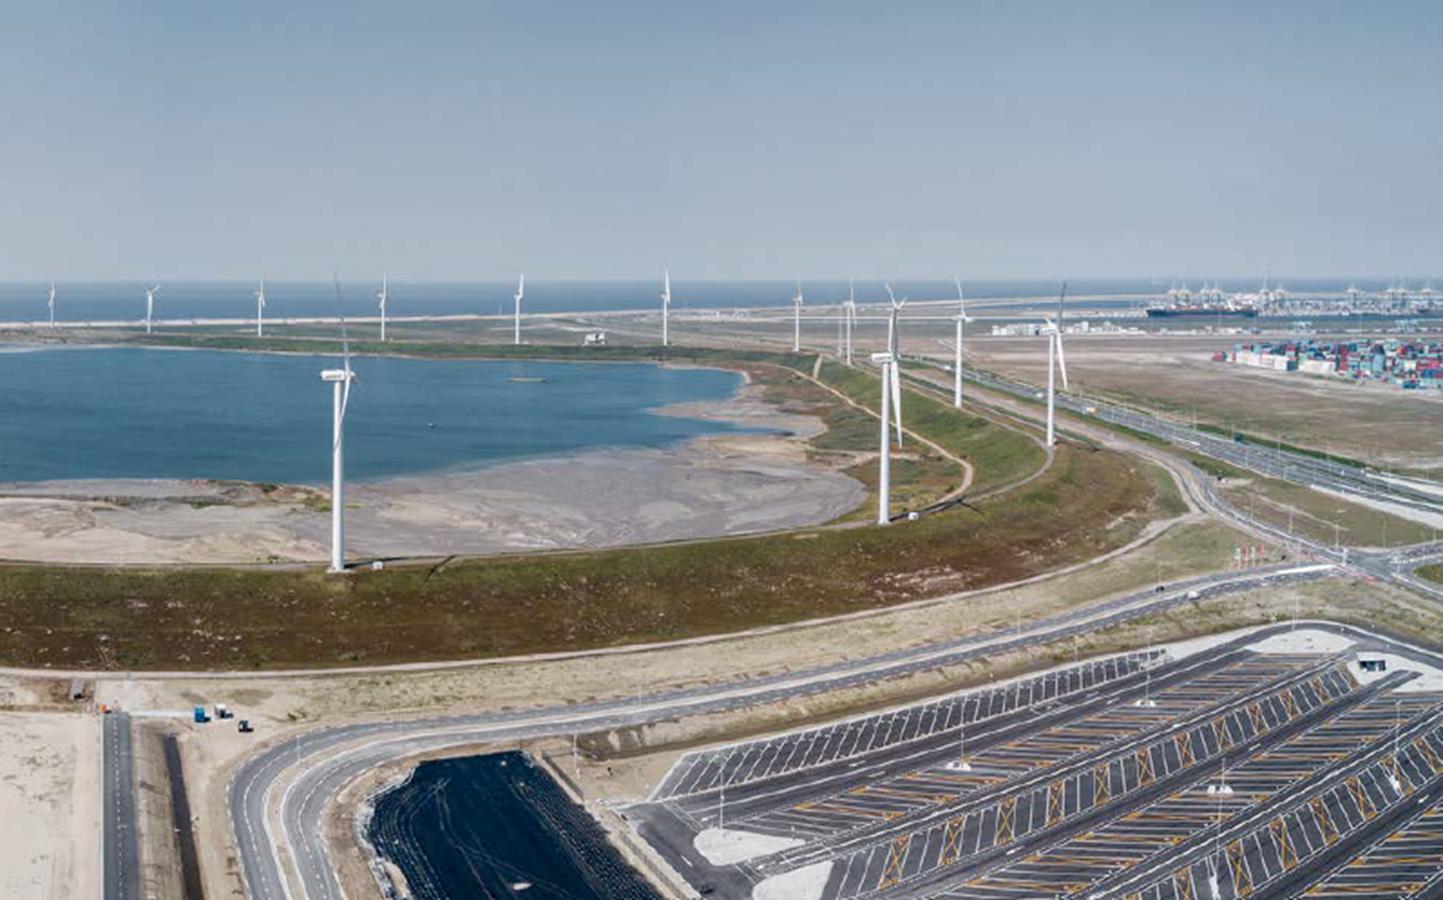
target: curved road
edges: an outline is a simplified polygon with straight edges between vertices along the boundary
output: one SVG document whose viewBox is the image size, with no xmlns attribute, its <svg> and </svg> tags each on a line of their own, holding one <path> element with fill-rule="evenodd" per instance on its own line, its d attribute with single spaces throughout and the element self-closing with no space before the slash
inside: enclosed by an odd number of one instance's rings
<svg viewBox="0 0 1444 900">
<path fill-rule="evenodd" d="M 1332 564 L 1275 567 L 1198 578 L 1176 584 L 1168 592 L 1143 591 L 1086 609 L 1065 613 L 1021 630 L 953 640 L 803 672 L 760 678 L 727 685 L 663 692 L 640 698 L 516 712 L 340 726 L 289 739 L 257 754 L 240 765 L 228 787 L 229 813 L 249 897 L 267 900 L 298 896 L 313 900 L 342 897 L 323 837 L 325 805 L 343 785 L 371 768 L 436 748 L 498 740 L 572 734 L 689 715 L 734 709 L 822 691 L 829 691 L 973 659 L 1018 647 L 1058 640 L 1209 597 L 1276 584 L 1317 579 L 1338 572 Z M 283 831 L 280 842 L 273 837 L 266 812 L 281 775 L 296 767 L 301 772 L 280 795 L 279 815 Z M 292 895 L 282 875 L 281 846 L 297 865 L 300 892 Z"/>
</svg>

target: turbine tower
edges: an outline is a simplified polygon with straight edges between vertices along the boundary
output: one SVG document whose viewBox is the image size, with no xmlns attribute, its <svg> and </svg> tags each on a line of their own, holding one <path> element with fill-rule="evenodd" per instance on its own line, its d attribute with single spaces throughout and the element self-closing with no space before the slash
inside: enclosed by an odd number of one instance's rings
<svg viewBox="0 0 1444 900">
<path fill-rule="evenodd" d="M 48 304 L 49 326 L 54 329 L 55 323 L 56 289 L 55 281 L 51 280 L 48 295 Z"/>
<path fill-rule="evenodd" d="M 660 296 L 662 309 L 662 345 L 665 347 L 669 346 L 669 334 L 668 330 L 671 299 L 669 270 L 664 268 L 664 286 Z"/>
<path fill-rule="evenodd" d="M 966 314 L 965 308 L 964 293 L 960 278 L 954 277 L 960 305 L 958 314 L 955 318 L 955 349 L 954 372 L 954 407 L 961 409 L 962 405 L 962 377 L 963 355 L 964 324 L 973 320 Z"/>
<path fill-rule="evenodd" d="M 380 340 L 385 343 L 386 339 L 386 308 L 388 296 L 388 274 L 384 270 L 383 275 L 383 285 L 381 290 L 376 296 L 379 302 L 380 318 Z"/>
<path fill-rule="evenodd" d="M 1061 376 L 1064 389 L 1068 390 L 1068 382 L 1066 374 L 1066 364 L 1063 352 L 1062 325 L 1064 299 L 1066 295 L 1066 281 L 1060 293 L 1058 316 L 1056 321 L 1045 317 L 1044 333 L 1048 335 L 1048 360 L 1046 446 L 1051 448 L 1055 443 L 1055 364 Z"/>
<path fill-rule="evenodd" d="M 332 540 L 330 573 L 345 573 L 344 472 L 343 442 L 344 436 L 344 421 L 348 404 L 351 384 L 355 377 L 350 364 L 349 348 L 344 315 L 340 308 L 341 296 L 340 284 L 338 279 L 336 285 L 338 312 L 342 330 L 343 354 L 343 367 L 339 369 L 327 369 L 320 373 L 322 380 L 333 384 L 333 464 L 332 503 Z"/>
<path fill-rule="evenodd" d="M 154 303 L 154 297 L 161 287 L 161 283 L 157 283 L 145 291 L 146 299 L 146 316 L 145 320 L 146 334 L 151 334 Z"/>
<path fill-rule="evenodd" d="M 258 289 L 253 293 L 257 303 L 256 312 L 256 335 L 259 337 L 263 336 L 263 311 L 266 305 L 264 276 L 260 280 Z"/>
<path fill-rule="evenodd" d="M 803 305 L 803 295 L 800 278 L 797 281 L 796 293 L 792 299 L 794 310 L 794 329 L 793 352 L 796 353 L 800 352 L 800 316 Z"/>
<path fill-rule="evenodd" d="M 853 361 L 852 350 L 852 343 L 853 331 L 856 321 L 856 309 L 854 285 L 854 280 L 849 278 L 849 297 L 845 305 L 845 363 L 851 367 Z"/>
<path fill-rule="evenodd" d="M 877 525 L 888 525 L 890 520 L 890 464 L 891 442 L 890 427 L 895 423 L 898 446 L 902 446 L 902 429 L 900 399 L 900 389 L 897 360 L 891 352 L 872 354 L 872 361 L 878 365 L 880 374 L 881 398 L 879 465 L 879 492 Z"/>
<path fill-rule="evenodd" d="M 521 345 L 520 335 L 522 303 L 524 298 L 524 272 L 520 272 L 517 289 L 514 295 L 514 345 Z"/>
</svg>

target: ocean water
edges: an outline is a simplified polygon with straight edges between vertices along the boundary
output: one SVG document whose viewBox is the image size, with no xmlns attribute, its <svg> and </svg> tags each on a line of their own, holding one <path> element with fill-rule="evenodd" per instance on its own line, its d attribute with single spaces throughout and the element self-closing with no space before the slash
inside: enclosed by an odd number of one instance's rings
<svg viewBox="0 0 1444 900">
<path fill-rule="evenodd" d="M 92 478 L 211 478 L 321 485 L 330 479 L 332 386 L 319 380 L 319 370 L 340 364 L 332 357 L 119 348 L 31 348 L 20 345 L 0 350 L 0 482 Z M 649 409 L 678 402 L 725 399 L 740 385 L 741 375 L 718 370 L 665 368 L 648 364 L 440 361 L 366 357 L 352 361 L 358 379 L 352 390 L 346 423 L 347 477 L 361 481 L 598 449 L 667 447 L 694 436 L 736 430 L 728 424 L 649 414 Z"/>
<path fill-rule="evenodd" d="M 394 275 L 389 284 L 388 311 L 393 315 L 503 314 L 511 311 L 514 281 L 460 282 L 412 281 Z M 554 281 L 530 277 L 526 287 L 526 310 L 535 314 L 650 309 L 658 307 L 661 273 L 654 279 L 630 281 Z M 165 319 L 254 317 L 256 282 L 224 281 L 184 282 L 164 282 L 156 298 L 155 317 Z M 144 316 L 144 282 L 70 282 L 57 280 L 57 318 L 65 321 L 138 320 Z M 672 274 L 674 309 L 788 306 L 795 289 L 794 281 L 742 281 L 690 280 L 683 271 Z M 268 281 L 268 318 L 334 316 L 338 306 L 331 282 Z M 0 282 L 0 321 L 45 321 L 48 282 Z M 964 277 L 970 300 L 982 308 L 989 300 L 1056 296 L 1061 283 L 1056 280 L 969 280 Z M 1069 279 L 1069 295 L 1119 295 L 1143 301 L 1160 297 L 1172 279 L 1149 278 Z M 342 310 L 348 316 L 376 315 L 380 273 L 372 279 L 344 281 Z M 951 279 L 902 279 L 891 281 L 894 291 L 920 300 L 952 298 L 956 292 Z M 809 305 L 833 305 L 847 298 L 850 285 L 846 279 L 803 280 L 804 296 Z M 1351 283 L 1370 291 L 1386 286 L 1376 279 L 1285 279 L 1290 291 L 1342 293 Z M 855 282 L 856 299 L 867 304 L 887 301 L 881 280 L 861 279 Z M 1220 280 L 1226 291 L 1251 291 L 1258 288 L 1262 277 Z M 1414 279 L 1409 283 L 1418 288 L 1426 279 Z M 1196 287 L 1203 279 L 1182 279 Z"/>
<path fill-rule="evenodd" d="M 473 757 L 427 761 L 419 765 L 409 782 L 379 797 L 368 830 L 368 841 L 401 869 L 416 900 L 520 897 L 535 900 L 656 900 L 657 894 L 641 876 L 629 867 L 607 841 L 599 825 L 523 753 L 509 752 Z"/>
<path fill-rule="evenodd" d="M 653 309 L 659 305 L 660 271 L 653 281 L 551 281 L 533 278 L 527 281 L 525 310 L 537 314 Z M 393 315 L 505 314 L 511 310 L 515 282 L 430 282 L 391 278 L 387 310 Z M 206 281 L 202 282 L 165 282 L 156 297 L 155 317 L 165 320 L 196 318 L 252 318 L 255 311 L 255 282 Z M 144 282 L 69 282 L 57 281 L 57 318 L 66 321 L 135 321 L 144 317 Z M 788 306 L 796 285 L 791 281 L 692 281 L 679 271 L 672 276 L 674 309 Z M 268 318 L 335 316 L 339 306 L 331 282 L 267 282 Z M 40 322 L 47 318 L 48 282 L 0 282 L 0 321 Z M 1160 297 L 1171 281 L 1167 278 L 1069 279 L 1069 295 L 1115 295 L 1137 299 L 1120 301 L 1122 307 Z M 1056 296 L 1061 283 L 1053 279 L 964 281 L 971 302 L 982 308 L 991 300 Z M 350 316 L 376 315 L 380 273 L 372 280 L 343 282 L 342 312 Z M 956 293 L 951 279 L 900 279 L 890 282 L 897 293 L 921 300 L 951 299 Z M 846 300 L 850 284 L 844 279 L 803 280 L 805 302 L 816 307 Z M 1385 283 L 1366 279 L 1292 279 L 1285 282 L 1291 291 L 1342 293 L 1351 283 L 1367 290 L 1380 290 Z M 855 282 L 856 299 L 865 304 L 886 302 L 884 282 L 866 279 Z M 1227 292 L 1256 290 L 1262 278 L 1221 279 L 1220 284 Z M 1197 287 L 1201 279 L 1184 279 Z M 1417 288 L 1425 279 L 1410 282 Z"/>
</svg>

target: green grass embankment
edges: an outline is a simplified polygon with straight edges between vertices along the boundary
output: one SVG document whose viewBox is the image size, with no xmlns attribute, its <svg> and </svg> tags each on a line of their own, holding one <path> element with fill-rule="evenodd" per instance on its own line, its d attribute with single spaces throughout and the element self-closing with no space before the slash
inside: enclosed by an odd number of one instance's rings
<svg viewBox="0 0 1444 900">
<path fill-rule="evenodd" d="M 952 591 L 1015 580 L 1097 557 L 1131 540 L 1159 513 L 1149 476 L 1141 464 L 1119 454 L 1062 448 L 1049 471 L 1015 492 L 913 523 L 581 553 L 524 555 L 454 562 L 444 566 L 399 566 L 338 577 L 315 570 L 125 569 L 0 566 L 0 661 L 15 666 L 146 669 L 249 669 L 457 659 L 596 648 L 700 636 L 895 605 Z"/>
<path fill-rule="evenodd" d="M 697 364 L 732 362 L 767 362 L 810 373 L 816 355 L 771 351 L 693 347 L 674 347 L 625 345 L 590 347 L 579 344 L 506 344 L 421 340 L 391 340 L 384 343 L 376 340 L 354 339 L 349 341 L 351 353 L 358 355 L 400 355 L 439 359 L 475 359 L 596 362 L 692 362 Z M 265 337 L 234 335 L 203 335 L 158 334 L 125 336 L 125 342 L 132 345 L 234 351 L 336 354 L 340 348 L 339 338 Z"/>
<path fill-rule="evenodd" d="M 906 391 L 903 400 L 903 420 L 906 427 L 969 462 L 974 467 L 974 481 L 969 493 L 977 494 L 1015 482 L 1038 470 L 1046 461 L 1046 454 L 1039 444 L 1027 436 L 970 413 L 956 410 L 947 404 L 915 391 Z M 820 379 L 855 402 L 875 412 L 879 410 L 880 380 L 871 373 L 826 360 L 819 371 Z"/>
</svg>

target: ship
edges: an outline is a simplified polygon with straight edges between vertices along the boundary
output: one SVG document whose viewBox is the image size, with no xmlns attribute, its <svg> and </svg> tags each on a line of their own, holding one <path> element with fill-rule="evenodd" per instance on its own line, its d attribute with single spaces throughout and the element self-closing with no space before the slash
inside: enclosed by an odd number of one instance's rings
<svg viewBox="0 0 1444 900">
<path fill-rule="evenodd" d="M 1147 317 L 1179 317 L 1212 318 L 1222 317 L 1237 318 L 1254 318 L 1260 314 L 1256 307 L 1232 306 L 1157 305 L 1146 307 Z"/>
<path fill-rule="evenodd" d="M 1249 301 L 1265 295 L 1228 295 L 1216 284 L 1211 287 L 1205 284 L 1199 291 L 1192 291 L 1185 285 L 1181 287 L 1175 286 L 1168 291 L 1166 297 L 1144 308 L 1148 317 L 1231 318 L 1253 318 L 1259 315 L 1258 307 Z"/>
</svg>

